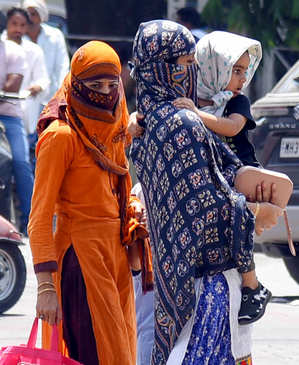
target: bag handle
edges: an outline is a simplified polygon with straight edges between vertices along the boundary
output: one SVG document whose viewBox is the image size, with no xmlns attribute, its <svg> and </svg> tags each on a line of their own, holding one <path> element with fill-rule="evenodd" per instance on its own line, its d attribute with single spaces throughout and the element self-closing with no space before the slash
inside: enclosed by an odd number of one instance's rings
<svg viewBox="0 0 299 365">
<path fill-rule="evenodd" d="M 295 249 L 291 233 L 291 228 L 290 228 L 287 215 L 286 210 L 284 210 L 283 214 L 286 227 L 288 240 L 288 243 L 290 251 L 293 256 L 296 256 L 296 249 Z"/>
<path fill-rule="evenodd" d="M 51 341 L 50 350 L 58 352 L 59 338 L 57 325 L 55 323 L 52 327 Z"/>
<path fill-rule="evenodd" d="M 27 347 L 33 349 L 35 348 L 37 339 L 38 327 L 38 318 L 35 318 L 34 322 L 33 323 L 32 327 L 27 344 Z"/>
<path fill-rule="evenodd" d="M 37 336 L 38 332 L 38 318 L 35 318 L 33 323 L 32 327 L 27 344 L 27 347 L 33 349 L 36 347 Z M 50 350 L 58 352 L 59 337 L 58 333 L 58 329 L 56 324 L 54 324 L 52 328 L 51 341 Z"/>
</svg>

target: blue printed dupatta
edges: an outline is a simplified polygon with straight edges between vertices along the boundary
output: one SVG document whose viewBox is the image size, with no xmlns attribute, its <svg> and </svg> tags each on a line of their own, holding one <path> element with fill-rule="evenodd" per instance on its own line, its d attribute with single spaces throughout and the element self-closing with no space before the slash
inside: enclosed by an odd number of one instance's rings
<svg viewBox="0 0 299 365">
<path fill-rule="evenodd" d="M 134 63 L 133 76 L 137 82 L 137 108 L 144 116 L 145 133 L 141 139 L 134 138 L 131 155 L 139 179 L 141 183 L 148 210 L 148 220 L 153 249 L 153 259 L 155 279 L 155 339 L 152 360 L 152 364 L 166 364 L 169 355 L 182 329 L 195 310 L 194 278 L 206 275 L 212 275 L 236 267 L 242 272 L 246 272 L 252 259 L 254 218 L 252 212 L 246 208 L 245 197 L 231 188 L 237 168 L 241 166 L 241 162 L 230 149 L 207 130 L 200 119 L 195 113 L 185 109 L 176 109 L 171 103 L 176 97 L 186 96 L 196 102 L 196 79 L 197 65 L 184 66 L 168 63 L 167 59 L 194 53 L 195 42 L 189 31 L 181 25 L 168 21 L 158 20 L 141 24 L 135 39 L 133 49 Z"/>
</svg>

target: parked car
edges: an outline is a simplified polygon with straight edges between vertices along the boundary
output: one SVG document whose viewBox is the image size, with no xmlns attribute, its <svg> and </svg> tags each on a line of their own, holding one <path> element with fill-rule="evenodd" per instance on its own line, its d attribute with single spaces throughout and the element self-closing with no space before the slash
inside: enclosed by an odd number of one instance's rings
<svg viewBox="0 0 299 365">
<path fill-rule="evenodd" d="M 261 245 L 263 251 L 270 256 L 283 258 L 287 268 L 293 278 L 299 283 L 299 61 L 297 61 L 287 73 L 282 78 L 271 91 L 252 105 L 252 113 L 257 122 L 257 127 L 251 135 L 251 139 L 255 146 L 258 159 L 265 168 L 287 174 L 292 180 L 294 185 L 294 189 L 288 205 L 286 209 L 288 216 L 297 255 L 296 257 L 292 256 L 288 247 L 286 230 L 283 218 L 279 217 L 279 222 L 277 226 L 268 231 L 264 231 L 260 237 L 256 237 L 255 242 Z"/>
</svg>

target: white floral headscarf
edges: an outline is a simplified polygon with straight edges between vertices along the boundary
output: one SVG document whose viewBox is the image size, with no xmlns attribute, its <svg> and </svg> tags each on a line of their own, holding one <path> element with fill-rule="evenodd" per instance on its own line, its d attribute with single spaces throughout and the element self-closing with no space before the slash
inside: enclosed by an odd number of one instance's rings
<svg viewBox="0 0 299 365">
<path fill-rule="evenodd" d="M 200 110 L 216 115 L 221 116 L 225 108 L 227 102 L 232 98 L 233 94 L 231 91 L 224 91 L 229 83 L 231 78 L 233 66 L 244 53 L 248 51 L 250 57 L 250 61 L 247 73 L 247 78 L 242 90 L 246 88 L 250 82 L 262 58 L 262 49 L 259 41 L 235 34 L 221 31 L 215 31 L 204 36 L 197 42 L 196 49 L 196 56 L 199 64 L 198 81 L 197 88 L 198 94 L 198 98 L 206 100 L 211 100 L 215 103 Z"/>
</svg>

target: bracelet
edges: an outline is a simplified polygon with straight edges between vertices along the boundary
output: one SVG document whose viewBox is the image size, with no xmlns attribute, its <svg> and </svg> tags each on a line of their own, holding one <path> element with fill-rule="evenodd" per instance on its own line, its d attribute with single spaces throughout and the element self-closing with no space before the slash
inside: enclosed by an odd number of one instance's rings
<svg viewBox="0 0 299 365">
<path fill-rule="evenodd" d="M 256 218 L 258 214 L 260 209 L 260 205 L 258 201 L 257 201 L 255 202 L 257 206 L 256 205 L 256 210 L 254 214 Z"/>
<path fill-rule="evenodd" d="M 53 288 L 47 288 L 45 289 L 44 289 L 38 292 L 37 295 L 38 296 L 43 293 L 47 291 L 52 291 L 56 293 L 56 290 Z"/>
<path fill-rule="evenodd" d="M 37 289 L 38 289 L 43 286 L 45 285 L 49 285 L 53 287 L 54 289 L 54 284 L 51 282 L 42 282 L 42 283 L 38 285 Z"/>
</svg>

